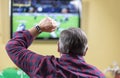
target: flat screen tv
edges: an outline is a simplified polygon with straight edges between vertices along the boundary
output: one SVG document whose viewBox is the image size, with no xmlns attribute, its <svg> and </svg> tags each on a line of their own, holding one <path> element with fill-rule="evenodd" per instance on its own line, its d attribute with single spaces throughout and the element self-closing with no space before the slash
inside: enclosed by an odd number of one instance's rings
<svg viewBox="0 0 120 78">
<path fill-rule="evenodd" d="M 48 16 L 49 17 L 50 17 L 57 21 L 57 29 L 53 32 L 49 33 L 45 32 L 43 32 L 36 38 L 39 39 L 58 39 L 61 31 L 68 28 L 73 27 L 80 27 L 81 13 L 81 0 L 11 0 L 11 39 L 13 34 L 13 33 L 17 31 L 21 31 L 26 30 L 34 26 L 38 23 L 39 23 L 40 20 Z"/>
</svg>

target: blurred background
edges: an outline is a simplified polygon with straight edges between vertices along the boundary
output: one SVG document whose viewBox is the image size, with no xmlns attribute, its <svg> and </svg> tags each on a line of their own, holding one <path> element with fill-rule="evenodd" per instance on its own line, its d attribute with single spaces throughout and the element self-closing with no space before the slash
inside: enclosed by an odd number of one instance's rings
<svg viewBox="0 0 120 78">
<path fill-rule="evenodd" d="M 85 57 L 86 61 L 91 64 L 95 66 L 100 69 L 103 72 L 103 74 L 106 69 L 114 67 L 117 63 L 119 67 L 120 61 L 120 21 L 120 0 L 82 0 L 82 7 L 81 24 L 81 28 L 86 32 L 88 39 L 89 44 L 89 48 L 86 56 Z M 5 46 L 7 42 L 10 38 L 10 18 L 9 9 L 10 11 L 9 4 L 9 0 L 0 0 L 0 71 L 10 67 L 14 67 L 17 68 L 12 62 L 8 56 L 5 50 Z M 57 40 L 51 41 L 47 40 L 45 41 L 37 40 L 33 42 L 29 49 L 35 51 L 40 54 L 47 55 L 54 55 L 57 57 L 59 57 L 59 53 L 57 51 Z M 114 78 L 112 74 L 108 72 L 106 74 L 105 72 L 106 78 Z"/>
</svg>

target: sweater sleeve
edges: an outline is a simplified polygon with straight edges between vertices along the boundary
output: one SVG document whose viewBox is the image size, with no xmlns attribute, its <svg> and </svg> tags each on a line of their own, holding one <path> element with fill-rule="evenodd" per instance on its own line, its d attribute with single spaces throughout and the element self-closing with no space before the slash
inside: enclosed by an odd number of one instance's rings
<svg viewBox="0 0 120 78">
<path fill-rule="evenodd" d="M 42 59 L 46 58 L 46 57 L 35 53 L 27 49 L 29 47 L 33 40 L 33 38 L 29 31 L 18 31 L 20 32 L 16 32 L 11 40 L 9 41 L 8 42 L 6 46 L 6 50 L 9 56 L 14 63 L 29 75 L 31 75 L 31 73 L 35 72 L 36 69 L 42 61 Z"/>
</svg>

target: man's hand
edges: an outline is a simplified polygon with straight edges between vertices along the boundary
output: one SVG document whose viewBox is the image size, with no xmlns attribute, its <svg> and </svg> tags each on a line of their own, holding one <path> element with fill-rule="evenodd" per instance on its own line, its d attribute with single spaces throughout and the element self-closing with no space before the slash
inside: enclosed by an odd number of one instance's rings
<svg viewBox="0 0 120 78">
<path fill-rule="evenodd" d="M 44 18 L 43 20 L 39 21 L 41 22 L 37 25 L 41 27 L 39 28 L 43 31 L 41 32 L 51 32 L 55 30 L 57 26 L 56 20 L 55 22 L 53 19 L 52 19 L 48 17 Z M 34 39 L 40 34 L 38 31 L 37 32 L 35 27 L 32 28 L 28 30 L 30 32 Z"/>
<path fill-rule="evenodd" d="M 51 32 L 55 30 L 57 25 L 56 21 L 55 21 L 49 17 L 47 17 L 40 21 L 41 22 L 37 25 L 39 25 L 43 33 L 44 32 Z"/>
</svg>

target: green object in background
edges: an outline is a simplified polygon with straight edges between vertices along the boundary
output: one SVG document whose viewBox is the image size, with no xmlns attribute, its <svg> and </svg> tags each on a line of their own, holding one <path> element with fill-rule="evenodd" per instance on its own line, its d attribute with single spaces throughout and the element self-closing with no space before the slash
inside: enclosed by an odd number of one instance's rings
<svg viewBox="0 0 120 78">
<path fill-rule="evenodd" d="M 1 71 L 0 73 L 0 78 L 4 78 L 4 77 Z"/>
<path fill-rule="evenodd" d="M 0 78 L 29 78 L 29 76 L 24 72 L 20 69 L 12 68 L 7 68 L 3 70 L 0 76 Z"/>
</svg>

